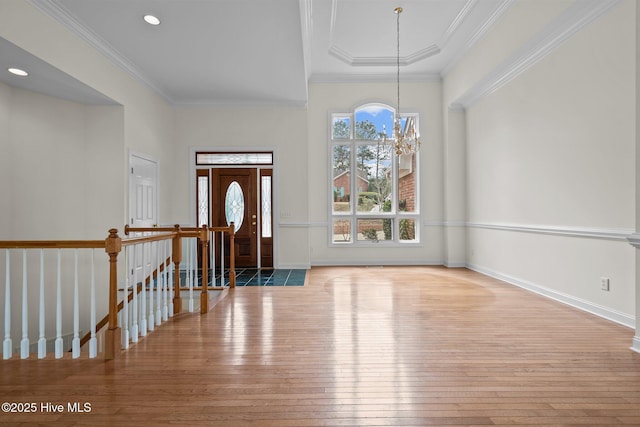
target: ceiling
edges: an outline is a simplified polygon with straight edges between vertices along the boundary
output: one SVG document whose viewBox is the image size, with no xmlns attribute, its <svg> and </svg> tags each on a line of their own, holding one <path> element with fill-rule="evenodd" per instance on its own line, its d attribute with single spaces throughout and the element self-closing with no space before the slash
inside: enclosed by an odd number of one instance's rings
<svg viewBox="0 0 640 427">
<path fill-rule="evenodd" d="M 396 5 L 405 9 L 400 16 L 400 50 L 401 80 L 426 80 L 440 78 L 482 35 L 512 1 L 507 0 L 157 0 L 30 0 L 32 4 L 61 23 L 100 51 L 112 61 L 174 105 L 306 105 L 308 81 L 396 81 Z M 6 69 L 12 61 L 30 69 L 30 76 L 23 80 L 2 73 L 1 80 L 10 85 L 34 90 L 87 103 L 106 103 L 108 99 L 8 42 L 0 38 L 0 66 Z M 151 26 L 143 21 L 144 14 L 153 14 L 161 20 L 161 25 Z M 52 75 L 46 79 L 41 73 Z M 47 92 L 58 88 L 57 93 Z"/>
</svg>

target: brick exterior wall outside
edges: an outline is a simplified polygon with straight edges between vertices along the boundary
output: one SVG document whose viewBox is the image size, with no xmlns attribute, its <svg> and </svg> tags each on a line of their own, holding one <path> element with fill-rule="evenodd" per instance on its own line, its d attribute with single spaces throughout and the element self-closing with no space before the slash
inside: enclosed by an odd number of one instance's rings
<svg viewBox="0 0 640 427">
<path fill-rule="evenodd" d="M 411 172 L 406 175 L 401 177 L 398 182 L 398 200 L 401 201 L 406 200 L 406 207 L 403 209 L 408 212 L 415 212 L 416 208 L 416 203 L 415 198 L 416 190 L 415 167 L 415 160 L 416 156 L 413 154 L 412 159 Z"/>
<path fill-rule="evenodd" d="M 350 173 L 346 172 L 334 178 L 334 188 L 344 188 L 344 197 L 340 198 L 340 196 L 337 201 L 348 201 L 351 193 L 350 184 Z M 358 192 L 363 192 L 367 191 L 368 182 L 359 177 L 358 176 L 357 181 Z"/>
<path fill-rule="evenodd" d="M 415 156 L 412 156 L 412 163 L 411 172 L 398 179 L 398 200 L 407 202 L 403 210 L 409 212 L 415 212 L 416 208 L 416 199 Z M 384 224 L 378 219 L 373 220 L 362 220 L 358 221 L 358 228 L 357 233 L 361 233 L 366 229 L 373 229 L 381 233 Z M 339 176 L 334 179 L 334 185 L 336 188 L 345 187 L 345 195 L 344 200 L 335 200 L 338 201 L 348 201 L 347 195 L 350 194 L 350 174 L 346 173 Z M 334 234 L 338 234 L 345 233 L 345 229 L 346 225 L 342 223 L 334 223 Z M 359 192 L 366 191 L 366 183 L 362 180 L 358 180 Z"/>
</svg>

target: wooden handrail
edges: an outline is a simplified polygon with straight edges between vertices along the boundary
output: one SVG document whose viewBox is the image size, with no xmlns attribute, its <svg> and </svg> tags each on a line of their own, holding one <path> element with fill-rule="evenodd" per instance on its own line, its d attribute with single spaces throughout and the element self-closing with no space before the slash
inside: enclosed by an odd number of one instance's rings
<svg viewBox="0 0 640 427">
<path fill-rule="evenodd" d="M 133 245 L 141 243 L 145 243 L 164 240 L 168 240 L 176 237 L 177 233 L 172 232 L 170 233 L 166 233 L 146 236 L 142 236 L 130 237 L 122 240 L 122 246 L 128 246 Z"/>
<path fill-rule="evenodd" d="M 13 241 L 0 241 L 0 249 L 77 249 L 88 249 L 95 248 L 93 249 L 105 248 L 105 240 L 15 240 Z"/>
</svg>

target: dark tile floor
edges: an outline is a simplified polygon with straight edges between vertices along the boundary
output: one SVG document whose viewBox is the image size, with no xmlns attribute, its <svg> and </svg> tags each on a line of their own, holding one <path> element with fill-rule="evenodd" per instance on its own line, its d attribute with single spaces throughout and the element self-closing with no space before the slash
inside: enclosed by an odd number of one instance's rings
<svg viewBox="0 0 640 427">
<path fill-rule="evenodd" d="M 306 274 L 306 270 L 302 269 L 268 269 L 246 268 L 236 268 L 236 286 L 304 286 Z M 216 269 L 215 278 L 215 286 L 220 286 L 220 271 Z M 183 286 L 186 286 L 187 281 L 186 272 L 181 272 Z M 228 269 L 226 270 L 224 280 L 226 287 L 229 283 Z M 212 271 L 209 269 L 209 286 L 213 285 L 212 280 Z M 196 287 L 201 284 L 201 277 L 198 278 Z"/>
<path fill-rule="evenodd" d="M 303 286 L 305 281 L 306 270 L 302 269 L 270 269 L 242 268 L 236 270 L 236 286 Z"/>
</svg>

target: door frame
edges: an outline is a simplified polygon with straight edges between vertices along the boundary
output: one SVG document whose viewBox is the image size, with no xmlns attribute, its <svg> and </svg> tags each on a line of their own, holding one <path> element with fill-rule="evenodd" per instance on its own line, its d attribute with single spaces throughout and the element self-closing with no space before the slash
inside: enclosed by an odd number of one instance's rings
<svg viewBox="0 0 640 427">
<path fill-rule="evenodd" d="M 258 152 L 271 152 L 273 156 L 273 163 L 271 167 L 259 166 L 252 167 L 247 165 L 243 167 L 258 169 L 272 169 L 272 219 L 273 265 L 274 269 L 279 268 L 279 257 L 278 253 L 279 237 L 279 222 L 277 213 L 279 212 L 278 193 L 278 157 L 277 148 L 273 147 L 230 147 L 200 146 L 198 147 L 190 147 L 189 168 L 189 225 L 193 225 L 196 221 L 196 202 L 197 198 L 195 185 L 196 179 L 196 169 L 211 169 L 213 166 L 196 166 L 196 153 L 201 152 L 208 151 L 236 153 L 241 152 L 251 153 Z M 230 165 L 228 166 L 216 166 L 216 168 L 240 168 L 244 166 Z M 261 264 L 260 253 L 260 237 L 258 243 L 258 263 Z M 212 200 L 211 185 L 209 185 L 209 200 Z M 258 205 L 260 200 L 260 194 L 258 194 Z"/>
</svg>

